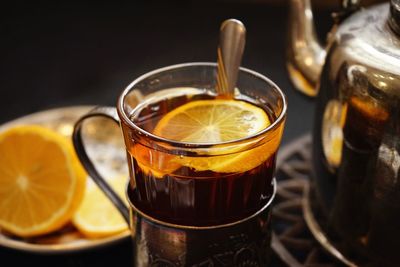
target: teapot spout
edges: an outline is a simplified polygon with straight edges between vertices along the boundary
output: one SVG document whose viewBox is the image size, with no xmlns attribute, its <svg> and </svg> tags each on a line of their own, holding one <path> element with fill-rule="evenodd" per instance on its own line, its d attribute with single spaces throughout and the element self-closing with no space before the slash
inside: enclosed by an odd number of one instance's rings
<svg viewBox="0 0 400 267">
<path fill-rule="evenodd" d="M 291 80 L 296 88 L 300 91 L 309 96 L 315 96 L 318 92 L 318 84 L 323 65 L 325 61 L 326 52 L 317 39 L 310 2 L 310 0 L 290 0 L 290 9 L 288 26 L 287 53 L 287 66 Z"/>
</svg>

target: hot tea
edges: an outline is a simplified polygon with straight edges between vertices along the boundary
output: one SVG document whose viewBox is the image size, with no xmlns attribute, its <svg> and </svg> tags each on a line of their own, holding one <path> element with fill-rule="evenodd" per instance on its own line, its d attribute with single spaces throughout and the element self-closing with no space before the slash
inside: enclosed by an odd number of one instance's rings
<svg viewBox="0 0 400 267">
<path fill-rule="evenodd" d="M 181 88 L 161 91 L 152 97 L 149 97 L 133 111 L 130 117 L 133 123 L 150 134 L 165 138 L 165 142 L 171 142 L 185 147 L 184 151 L 167 151 L 161 142 L 150 143 L 138 133 L 134 133 L 135 137 L 124 135 L 127 146 L 129 167 L 135 182 L 131 182 L 131 188 L 134 193 L 130 196 L 141 210 L 157 219 L 182 225 L 203 226 L 227 223 L 243 218 L 255 212 L 267 203 L 272 194 L 272 181 L 274 173 L 276 154 L 282 131 L 282 124 L 271 131 L 268 138 L 258 138 L 276 119 L 273 112 L 256 100 L 240 95 L 234 100 L 221 99 L 209 91 L 191 88 Z M 256 139 L 249 145 L 241 141 L 252 136 Z M 197 146 L 196 152 L 190 150 L 190 146 Z"/>
</svg>

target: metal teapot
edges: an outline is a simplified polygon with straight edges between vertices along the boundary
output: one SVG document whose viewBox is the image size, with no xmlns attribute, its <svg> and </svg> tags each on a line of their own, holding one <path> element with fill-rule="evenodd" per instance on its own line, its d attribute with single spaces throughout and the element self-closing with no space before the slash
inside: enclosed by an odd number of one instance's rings
<svg viewBox="0 0 400 267">
<path fill-rule="evenodd" d="M 335 14 L 333 27 L 327 38 L 327 47 L 322 47 L 316 38 L 310 0 L 290 0 L 291 8 L 289 16 L 288 47 L 288 70 L 295 87 L 309 96 L 317 96 L 317 100 L 313 136 L 312 185 L 311 218 L 306 219 L 315 237 L 331 252 L 348 265 L 389 266 L 400 266 L 400 16 L 400 0 L 396 0 L 362 9 L 359 0 L 342 0 L 343 11 Z"/>
</svg>

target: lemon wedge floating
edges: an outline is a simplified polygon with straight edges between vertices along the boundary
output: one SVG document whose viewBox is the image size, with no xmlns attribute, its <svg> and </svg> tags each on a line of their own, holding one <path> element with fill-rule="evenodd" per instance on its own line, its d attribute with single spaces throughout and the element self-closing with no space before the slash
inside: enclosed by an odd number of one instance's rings
<svg viewBox="0 0 400 267">
<path fill-rule="evenodd" d="M 82 200 L 87 176 L 76 156 L 70 141 L 54 131 L 38 126 L 17 126 L 0 133 L 0 228 L 19 236 L 26 237 L 49 233 L 61 227 L 70 220 Z"/>
<path fill-rule="evenodd" d="M 88 184 L 83 201 L 72 220 L 74 224 L 79 230 L 81 233 L 90 238 L 99 238 L 117 234 L 126 230 L 128 230 L 128 226 L 124 219 L 117 209 L 99 188 L 91 180 Z M 122 199 L 125 199 L 125 194 L 127 179 L 125 176 L 119 176 L 109 180 L 109 183 L 112 187 Z"/>
<path fill-rule="evenodd" d="M 202 100 L 189 102 L 169 112 L 159 121 L 154 130 L 153 133 L 164 138 L 181 142 L 200 143 L 217 143 L 231 141 L 251 136 L 258 133 L 272 124 L 266 112 L 262 109 L 245 101 L 237 100 L 217 100 Z M 167 166 L 184 166 L 192 168 L 198 171 L 204 171 L 208 170 L 216 172 L 230 173 L 247 171 L 260 165 L 274 153 L 279 145 L 283 127 L 278 127 L 270 133 L 268 140 L 254 148 L 242 152 L 220 156 L 204 157 L 171 156 L 164 165 Z M 146 165 L 146 160 L 141 161 L 139 156 L 139 164 Z M 144 168 L 151 169 L 151 166 Z M 156 172 L 161 173 L 162 169 Z"/>
<path fill-rule="evenodd" d="M 173 110 L 165 115 L 158 123 L 153 133 L 167 139 L 184 142 L 197 143 L 217 143 L 236 140 L 250 136 L 259 132 L 270 125 L 269 117 L 263 109 L 244 101 L 234 100 L 200 100 L 187 103 Z"/>
</svg>

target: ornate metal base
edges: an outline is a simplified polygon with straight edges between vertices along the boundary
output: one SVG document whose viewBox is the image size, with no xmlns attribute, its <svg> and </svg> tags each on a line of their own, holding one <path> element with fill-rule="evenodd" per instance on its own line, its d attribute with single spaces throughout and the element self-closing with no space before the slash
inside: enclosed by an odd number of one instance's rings
<svg viewBox="0 0 400 267">
<path fill-rule="evenodd" d="M 328 267 L 339 266 L 343 264 L 350 266 L 355 266 L 352 262 L 346 259 L 328 240 L 315 219 L 309 204 L 308 198 L 309 186 L 309 179 L 311 168 L 311 135 L 306 135 L 281 148 L 278 157 L 277 173 L 278 187 L 273 209 L 273 221 L 272 225 L 273 229 L 272 246 L 273 250 L 280 260 L 288 266 L 293 267 Z"/>
</svg>

